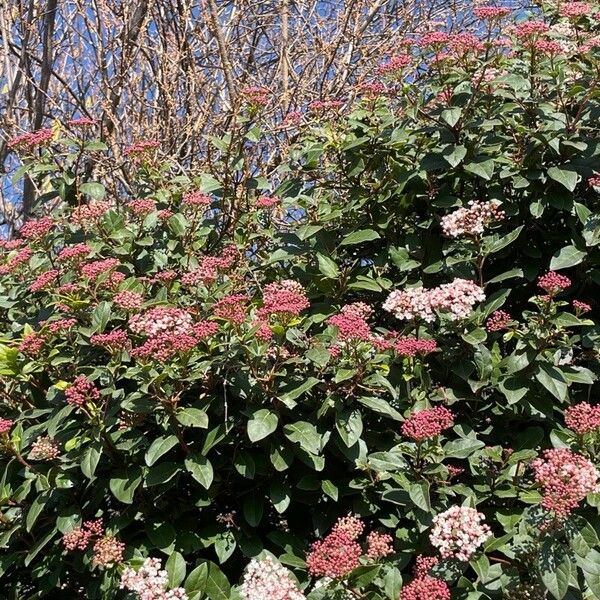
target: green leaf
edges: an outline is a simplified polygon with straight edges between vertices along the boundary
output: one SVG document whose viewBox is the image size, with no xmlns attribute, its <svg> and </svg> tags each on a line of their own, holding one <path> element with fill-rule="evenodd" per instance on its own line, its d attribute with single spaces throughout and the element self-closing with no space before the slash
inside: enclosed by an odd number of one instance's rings
<svg viewBox="0 0 600 600">
<path fill-rule="evenodd" d="M 402 421 L 404 420 L 401 414 L 397 411 L 386 401 L 380 398 L 374 397 L 359 397 L 358 401 L 372 410 L 382 415 L 398 421 Z"/>
<path fill-rule="evenodd" d="M 26 528 L 27 533 L 31 531 L 38 517 L 44 508 L 50 496 L 46 493 L 41 493 L 35 497 L 28 509 L 27 514 L 25 521 Z"/>
<path fill-rule="evenodd" d="M 113 477 L 110 479 L 109 484 L 110 489 L 114 496 L 121 502 L 125 504 L 130 504 L 132 503 L 135 491 L 142 481 L 142 473 L 140 467 L 135 467 L 131 469 L 124 469 L 116 471 Z"/>
<path fill-rule="evenodd" d="M 212 600 L 229 600 L 231 589 L 231 587 L 226 577 L 217 565 L 211 562 L 208 562 L 208 571 L 205 586 L 205 594 Z"/>
<path fill-rule="evenodd" d="M 317 258 L 319 267 L 319 271 L 326 277 L 330 279 L 337 279 L 339 276 L 339 269 L 336 263 L 330 258 L 320 253 L 317 253 Z"/>
<path fill-rule="evenodd" d="M 457 146 L 449 145 L 444 150 L 442 153 L 443 157 L 450 166 L 454 168 L 460 164 L 467 155 L 467 150 L 464 146 L 460 145 Z"/>
<path fill-rule="evenodd" d="M 586 256 L 586 252 L 580 251 L 574 245 L 569 245 L 564 247 L 553 255 L 550 264 L 550 270 L 558 270 L 571 267 L 581 263 Z"/>
<path fill-rule="evenodd" d="M 290 389 L 286 389 L 282 395 L 280 400 L 285 403 L 296 399 L 316 385 L 320 380 L 316 378 L 312 377 L 308 377 L 304 382 L 297 386 Z"/>
<path fill-rule="evenodd" d="M 95 200 L 100 200 L 104 198 L 106 194 L 106 190 L 103 184 L 95 182 L 90 182 L 86 183 L 82 183 L 79 189 L 82 193 L 90 197 Z"/>
<path fill-rule="evenodd" d="M 322 436 L 318 433 L 316 428 L 313 424 L 303 421 L 299 421 L 294 423 L 286 425 L 284 428 L 284 432 L 287 438 L 291 441 L 299 444 L 302 449 L 311 454 L 319 454 L 321 450 Z"/>
<path fill-rule="evenodd" d="M 486 157 L 480 157 L 471 162 L 464 165 L 465 170 L 474 174 L 486 180 L 490 180 L 493 176 L 495 163 L 494 160 Z"/>
<path fill-rule="evenodd" d="M 380 239 L 380 235 L 376 231 L 369 229 L 359 230 L 349 234 L 343 238 L 340 244 L 341 246 L 358 244 L 369 241 Z"/>
<path fill-rule="evenodd" d="M 271 484 L 270 489 L 270 498 L 273 505 L 277 511 L 280 514 L 286 511 L 291 501 L 291 491 L 289 486 L 278 480 L 274 480 Z"/>
<path fill-rule="evenodd" d="M 148 466 L 151 466 L 156 463 L 159 458 L 165 454 L 178 443 L 177 437 L 174 434 L 167 437 L 162 437 L 155 439 L 145 453 L 145 461 Z"/>
<path fill-rule="evenodd" d="M 468 457 L 476 451 L 484 447 L 486 445 L 482 441 L 471 438 L 459 438 L 461 439 L 452 440 L 446 443 L 443 448 L 445 456 L 449 458 L 458 458 L 463 459 Z"/>
<path fill-rule="evenodd" d="M 330 480 L 323 480 L 321 483 L 321 488 L 324 493 L 335 501 L 337 502 L 339 494 L 338 487 Z"/>
<path fill-rule="evenodd" d="M 458 122 L 461 116 L 462 112 L 462 107 L 452 107 L 442 111 L 441 116 L 446 123 L 452 127 Z"/>
<path fill-rule="evenodd" d="M 184 581 L 186 573 L 186 562 L 182 555 L 178 552 L 173 552 L 166 561 L 165 568 L 168 578 L 168 588 L 176 588 Z"/>
<path fill-rule="evenodd" d="M 545 363 L 538 363 L 538 369 L 535 375 L 536 379 L 555 397 L 563 402 L 568 399 L 568 387 L 560 371 L 552 365 Z"/>
<path fill-rule="evenodd" d="M 547 172 L 549 177 L 562 185 L 571 192 L 575 190 L 578 180 L 578 176 L 577 172 L 570 168 L 550 167 Z"/>
<path fill-rule="evenodd" d="M 92 479 L 100 459 L 102 451 L 102 446 L 99 442 L 94 442 L 87 447 L 83 453 L 81 459 L 80 467 L 83 474 L 90 479 Z"/>
<path fill-rule="evenodd" d="M 179 422 L 186 427 L 208 428 L 209 422 L 208 416 L 204 410 L 192 407 L 187 407 L 177 411 L 176 417 Z"/>
<path fill-rule="evenodd" d="M 204 594 L 207 585 L 208 575 L 208 563 L 203 563 L 191 571 L 186 580 L 184 586 L 186 592 L 189 598 L 194 594 L 199 593 Z"/>
<path fill-rule="evenodd" d="M 567 593 L 572 572 L 572 564 L 566 548 L 553 540 L 547 540 L 543 544 L 538 557 L 538 567 L 540 571 L 542 581 L 545 587 L 556 600 L 562 600 Z"/>
<path fill-rule="evenodd" d="M 197 452 L 187 457 L 184 462 L 186 469 L 191 473 L 192 477 L 206 489 L 209 489 L 212 483 L 214 476 L 213 467 L 207 458 Z"/>
<path fill-rule="evenodd" d="M 257 494 L 253 494 L 246 497 L 243 503 L 243 512 L 246 522 L 252 527 L 257 527 L 260 523 L 262 519 L 264 511 L 264 499 Z"/>
<path fill-rule="evenodd" d="M 260 409 L 253 413 L 252 418 L 248 421 L 247 428 L 247 433 L 250 441 L 255 442 L 259 441 L 267 437 L 277 429 L 278 422 L 278 418 L 276 414 L 268 409 Z"/>
<path fill-rule="evenodd" d="M 429 512 L 431 511 L 431 505 L 429 489 L 429 483 L 425 481 L 411 484 L 409 491 L 409 497 L 415 505 L 424 511 Z"/>
<path fill-rule="evenodd" d="M 174 234 L 180 237 L 186 232 L 189 227 L 189 224 L 186 218 L 180 213 L 176 213 L 168 220 L 169 227 Z"/>
</svg>

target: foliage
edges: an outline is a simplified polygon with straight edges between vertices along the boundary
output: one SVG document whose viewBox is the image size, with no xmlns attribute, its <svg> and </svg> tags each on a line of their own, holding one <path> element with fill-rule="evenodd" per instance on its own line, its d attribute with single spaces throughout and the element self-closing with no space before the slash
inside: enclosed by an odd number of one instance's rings
<svg viewBox="0 0 600 600">
<path fill-rule="evenodd" d="M 25 224 L 19 240 L 6 241 L 0 284 L 3 465 L 0 574 L 15 598 L 39 598 L 67 590 L 71 597 L 102 598 L 125 597 L 118 585 L 125 566 L 138 568 L 148 556 L 166 559 L 165 584 L 192 599 L 252 599 L 240 577 L 251 558 L 271 556 L 288 568 L 307 598 L 404 599 L 451 588 L 453 598 L 591 598 L 600 596 L 597 474 L 600 418 L 593 404 L 598 368 L 597 309 L 586 305 L 598 284 L 599 94 L 593 19 L 585 15 L 565 20 L 549 13 L 547 25 L 532 20 L 501 36 L 487 20 L 487 39 L 433 33 L 412 44 L 394 65 L 385 62 L 359 102 L 345 110 L 336 102 L 317 105 L 297 123 L 295 141 L 270 182 L 255 167 L 261 140 L 278 132 L 259 129 L 260 105 L 248 104 L 245 117 L 220 138 L 212 138 L 213 169 L 195 178 L 177 173 L 153 143 L 137 144 L 126 153 L 135 170 L 136 199 L 110 198 L 84 167 L 90 152 L 104 152 L 100 142 L 54 134 L 33 150 L 20 144 L 24 168 L 46 193 L 40 209 L 59 199 L 53 214 Z M 375 551 L 364 543 L 374 532 L 393 536 L 393 552 Z M 449 514 L 466 530 L 471 542 L 456 541 L 443 525 Z M 557 489 L 574 501 L 558 510 Z M 345 552 L 334 566 L 324 548 Z M 548 448 L 566 449 L 558 466 Z"/>
</svg>

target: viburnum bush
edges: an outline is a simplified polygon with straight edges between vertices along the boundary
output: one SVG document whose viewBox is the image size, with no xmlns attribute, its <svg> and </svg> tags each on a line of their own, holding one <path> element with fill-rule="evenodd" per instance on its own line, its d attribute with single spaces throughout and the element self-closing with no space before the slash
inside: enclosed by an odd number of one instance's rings
<svg viewBox="0 0 600 600">
<path fill-rule="evenodd" d="M 39 217 L 4 242 L 0 266 L 2 482 L 0 488 L 0 574 L 9 598 L 103 598 L 217 600 L 400 600 L 600 598 L 599 488 L 600 414 L 597 385 L 600 330 L 595 323 L 600 238 L 599 7 L 581 2 L 564 2 L 531 20 L 514 22 L 507 8 L 477 7 L 481 36 L 436 32 L 408 40 L 358 87 L 356 100 L 328 99 L 288 116 L 278 130 L 261 130 L 261 93 L 252 92 L 222 138 L 214 139 L 203 172 L 183 174 L 155 140 L 139 140 L 124 151 L 137 176 L 109 193 L 94 174 L 111 163 L 92 121 L 81 119 L 78 138 L 62 139 L 59 125 L 11 141 L 24 163 L 17 176 L 31 176 L 40 192 Z M 279 157 L 268 178 L 255 167 L 274 146 Z"/>
</svg>

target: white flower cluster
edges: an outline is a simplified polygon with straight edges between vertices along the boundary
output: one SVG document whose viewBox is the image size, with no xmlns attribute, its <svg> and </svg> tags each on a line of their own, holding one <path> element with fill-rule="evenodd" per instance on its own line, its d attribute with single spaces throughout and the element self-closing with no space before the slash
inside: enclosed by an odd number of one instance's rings
<svg viewBox="0 0 600 600">
<path fill-rule="evenodd" d="M 268 557 L 262 560 L 253 559 L 247 566 L 242 585 L 240 589 L 240 594 L 243 600 L 305 600 L 305 597 L 291 577 L 288 569 Z"/>
<path fill-rule="evenodd" d="M 476 303 L 485 300 L 485 295 L 483 289 L 473 281 L 457 278 L 453 282 L 429 289 L 421 288 L 412 288 L 402 291 L 397 290 L 392 292 L 384 303 L 383 308 L 401 320 L 410 320 L 419 319 L 429 323 L 435 320 L 436 312 L 447 313 L 452 320 L 462 319 L 468 317 Z"/>
<path fill-rule="evenodd" d="M 167 571 L 163 570 L 160 559 L 154 558 L 147 558 L 140 569 L 136 571 L 128 566 L 121 575 L 120 588 L 134 592 L 139 596 L 140 600 L 188 600 L 188 596 L 183 588 L 177 588 L 167 591 L 168 579 Z"/>
<path fill-rule="evenodd" d="M 441 220 L 441 225 L 445 235 L 456 238 L 462 235 L 475 235 L 482 234 L 486 226 L 490 223 L 504 218 L 504 212 L 499 209 L 500 204 L 496 201 L 483 202 L 475 201 L 470 201 L 468 208 L 461 208 L 445 216 Z"/>
<path fill-rule="evenodd" d="M 482 544 L 490 537 L 491 533 L 490 527 L 483 522 L 485 516 L 471 507 L 454 506 L 439 514 L 434 517 L 432 530 L 430 534 L 430 540 L 433 546 L 437 548 L 444 559 L 452 557 L 462 561 L 468 561 Z"/>
</svg>

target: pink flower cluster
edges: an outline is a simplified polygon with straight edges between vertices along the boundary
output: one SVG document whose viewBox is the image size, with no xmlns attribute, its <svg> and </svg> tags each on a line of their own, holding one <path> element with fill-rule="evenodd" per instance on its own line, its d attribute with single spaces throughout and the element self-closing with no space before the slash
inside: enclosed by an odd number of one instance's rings
<svg viewBox="0 0 600 600">
<path fill-rule="evenodd" d="M 246 600 L 305 600 L 305 595 L 299 590 L 297 585 L 291 577 L 290 571 L 269 557 L 261 560 L 252 559 L 246 569 L 240 591 L 241 599 Z"/>
<path fill-rule="evenodd" d="M 102 201 L 93 201 L 88 204 L 80 205 L 73 210 L 71 214 L 71 219 L 80 226 L 84 227 L 96 221 L 110 210 L 111 206 L 108 202 Z"/>
<path fill-rule="evenodd" d="M 185 206 L 198 207 L 210 207 L 212 200 L 209 195 L 199 191 L 184 193 L 181 203 Z"/>
<path fill-rule="evenodd" d="M 592 14 L 593 10 L 592 5 L 586 2 L 572 1 L 571 2 L 561 3 L 559 10 L 559 15 L 566 18 L 575 18 Z"/>
<path fill-rule="evenodd" d="M 528 20 L 512 27 L 512 32 L 518 39 L 529 38 L 533 38 L 544 34 L 549 31 L 549 27 L 544 21 Z"/>
<path fill-rule="evenodd" d="M 31 284 L 28 289 L 32 292 L 37 292 L 45 288 L 58 279 L 60 275 L 60 270 L 52 269 L 47 271 L 40 274 Z"/>
<path fill-rule="evenodd" d="M 46 216 L 39 219 L 25 222 L 20 228 L 19 233 L 22 238 L 29 240 L 40 240 L 42 239 L 55 228 L 56 224 L 54 220 L 50 217 Z"/>
<path fill-rule="evenodd" d="M 415 441 L 420 442 L 426 439 L 435 437 L 439 435 L 446 429 L 450 427 L 454 424 L 454 414 L 447 408 L 438 406 L 433 408 L 413 412 L 402 425 L 401 430 L 403 435 Z"/>
<path fill-rule="evenodd" d="M 116 305 L 121 308 L 125 310 L 134 310 L 141 307 L 144 301 L 143 295 L 137 292 L 129 291 L 121 291 L 114 295 L 113 300 Z"/>
<path fill-rule="evenodd" d="M 578 316 L 587 312 L 591 311 L 592 308 L 590 304 L 578 300 L 574 300 L 573 299 L 572 304 Z"/>
<path fill-rule="evenodd" d="M 418 556 L 414 571 L 414 578 L 412 582 L 402 588 L 399 600 L 450 600 L 451 594 L 446 582 L 434 577 L 429 574 L 430 569 L 437 564 L 438 560 L 433 557 L 428 557 Z"/>
<path fill-rule="evenodd" d="M 328 112 L 337 112 L 343 107 L 344 103 L 342 100 L 332 99 L 327 100 L 315 100 L 309 104 L 309 110 L 315 112 L 319 112 L 323 113 Z"/>
<path fill-rule="evenodd" d="M 485 327 L 488 332 L 496 332 L 501 331 L 507 329 L 512 319 L 510 314 L 502 310 L 495 310 L 490 316 L 485 323 Z"/>
<path fill-rule="evenodd" d="M 160 147 L 160 143 L 155 140 L 145 140 L 143 141 L 137 142 L 124 148 L 123 152 L 124 156 L 142 157 L 151 153 L 158 149 Z"/>
<path fill-rule="evenodd" d="M 539 278 L 537 283 L 538 287 L 542 289 L 552 296 L 571 286 L 571 280 L 566 276 L 557 273 L 553 271 L 550 271 Z"/>
<path fill-rule="evenodd" d="M 152 337 L 162 333 L 170 332 L 175 334 L 184 333 L 189 333 L 193 328 L 194 321 L 191 314 L 185 310 L 175 307 L 161 306 L 149 309 L 140 314 L 135 315 L 130 318 L 128 323 L 130 328 L 134 333 L 148 337 Z"/>
<path fill-rule="evenodd" d="M 14 422 L 12 419 L 8 419 L 0 418 L 0 434 L 4 434 L 8 433 L 14 424 Z"/>
<path fill-rule="evenodd" d="M 147 558 L 144 562 L 140 569 L 136 571 L 130 567 L 126 567 L 121 575 L 120 584 L 120 588 L 136 593 L 140 600 L 188 600 L 188 596 L 183 588 L 176 588 L 172 590 L 167 590 L 168 582 L 168 575 L 166 571 L 162 569 L 162 565 L 160 559 L 154 558 Z"/>
<path fill-rule="evenodd" d="M 476 236 L 482 234 L 486 226 L 495 221 L 502 220 L 506 214 L 499 208 L 500 204 L 493 200 L 488 202 L 472 201 L 468 202 L 468 208 L 460 208 L 453 212 L 441 218 L 441 223 L 442 229 L 445 235 L 456 238 L 463 235 L 472 236 Z"/>
<path fill-rule="evenodd" d="M 87 117 L 78 117 L 67 121 L 67 125 L 74 127 L 79 127 L 84 128 L 93 126 L 97 124 L 97 122 L 95 119 Z"/>
<path fill-rule="evenodd" d="M 95 402 L 100 398 L 100 392 L 96 386 L 88 379 L 83 375 L 79 375 L 64 392 L 68 404 L 79 407 L 90 401 Z"/>
<path fill-rule="evenodd" d="M 73 318 L 66 318 L 48 322 L 44 322 L 44 325 L 49 334 L 54 334 L 60 333 L 71 330 L 77 323 L 77 320 Z"/>
<path fill-rule="evenodd" d="M 359 565 L 359 561 L 362 551 L 357 539 L 362 533 L 364 526 L 359 519 L 350 516 L 339 520 L 330 533 L 322 540 L 312 543 L 311 550 L 306 559 L 307 568 L 311 576 L 320 577 L 338 578 L 346 575 Z"/>
<path fill-rule="evenodd" d="M 52 140 L 54 136 L 53 130 L 49 128 L 41 129 L 31 132 L 24 133 L 12 138 L 8 142 L 8 146 L 12 149 L 25 152 L 32 152 L 37 147 L 44 145 Z"/>
<path fill-rule="evenodd" d="M 115 268 L 120 265 L 120 261 L 114 258 L 109 258 L 107 259 L 99 260 L 88 263 L 81 266 L 81 274 L 88 279 L 93 280 Z"/>
<path fill-rule="evenodd" d="M 512 9 L 507 7 L 483 6 L 473 8 L 473 12 L 476 17 L 482 19 L 490 19 L 488 20 L 499 19 L 509 15 L 512 11 Z"/>
<path fill-rule="evenodd" d="M 91 335 L 90 342 L 92 345 L 101 346 L 107 348 L 110 350 L 120 350 L 128 347 L 129 343 L 128 333 L 120 329 L 116 329 L 111 332 Z"/>
<path fill-rule="evenodd" d="M 60 455 L 60 449 L 57 443 L 49 437 L 45 436 L 39 436 L 32 444 L 28 457 L 31 460 L 47 461 L 57 459 Z"/>
<path fill-rule="evenodd" d="M 62 536 L 62 542 L 65 548 L 70 551 L 77 550 L 85 551 L 92 540 L 101 537 L 104 532 L 102 518 L 91 521 L 85 521 L 81 527 L 76 528 Z"/>
<path fill-rule="evenodd" d="M 216 302 L 213 307 L 213 314 L 218 317 L 237 325 L 241 325 L 245 321 L 247 314 L 247 305 L 248 297 L 242 294 L 231 294 L 226 296 L 225 296 Z"/>
<path fill-rule="evenodd" d="M 588 459 L 565 448 L 546 449 L 541 457 L 531 462 L 536 481 L 542 486 L 543 493 L 542 506 L 548 510 L 554 512 L 558 518 L 566 518 L 588 494 L 598 490 L 598 481 L 600 474 L 596 468 Z"/>
<path fill-rule="evenodd" d="M 281 204 L 281 198 L 274 196 L 268 196 L 264 195 L 259 197 L 256 201 L 256 207 L 260 209 L 267 209 L 272 208 L 280 204 Z"/>
<path fill-rule="evenodd" d="M 10 257 L 4 265 L 0 265 L 0 274 L 5 274 L 12 273 L 16 270 L 22 265 L 28 262 L 33 255 L 33 251 L 29 247 L 25 247 L 17 252 L 14 256 Z"/>
<path fill-rule="evenodd" d="M 92 252 L 92 248 L 84 243 L 79 243 L 72 246 L 68 246 L 62 249 L 58 254 L 56 258 L 57 262 L 78 261 L 88 256 L 88 254 Z"/>
<path fill-rule="evenodd" d="M 371 329 L 367 321 L 373 312 L 373 309 L 366 304 L 361 302 L 349 304 L 344 306 L 339 313 L 328 318 L 326 323 L 333 326 L 337 329 L 338 340 L 342 342 L 359 341 L 370 341 L 372 337 Z"/>
<path fill-rule="evenodd" d="M 181 284 L 188 286 L 195 286 L 200 284 L 209 285 L 217 279 L 220 271 L 224 271 L 232 267 L 235 263 L 239 256 L 237 248 L 233 245 L 228 245 L 223 250 L 221 256 L 206 256 L 201 259 L 199 266 L 195 269 L 184 273 L 181 278 Z"/>
<path fill-rule="evenodd" d="M 377 532 L 370 532 L 367 536 L 367 557 L 372 560 L 376 560 L 389 555 L 393 553 L 393 538 L 388 534 L 384 534 Z"/>
<path fill-rule="evenodd" d="M 580 435 L 600 431 L 600 405 L 593 406 L 586 402 L 582 402 L 578 404 L 570 407 L 565 410 L 565 423 L 568 428 Z"/>
<path fill-rule="evenodd" d="M 283 281 L 271 283 L 265 286 L 263 293 L 263 305 L 259 311 L 259 316 L 264 317 L 274 315 L 280 318 L 290 318 L 298 315 L 310 305 L 304 289 L 300 283 L 292 280 L 283 280 Z"/>
<path fill-rule="evenodd" d="M 19 351 L 28 356 L 35 358 L 40 354 L 46 340 L 45 336 L 39 332 L 32 332 L 32 333 L 25 335 L 19 345 Z"/>
<path fill-rule="evenodd" d="M 261 86 L 244 86 L 240 91 L 241 94 L 247 102 L 253 106 L 258 107 L 264 106 L 268 103 L 271 92 L 268 88 Z"/>
<path fill-rule="evenodd" d="M 399 319 L 408 320 L 420 319 L 426 322 L 433 322 L 437 312 L 446 313 L 452 321 L 468 317 L 476 303 L 485 300 L 485 295 L 482 288 L 472 281 L 456 278 L 452 283 L 444 284 L 438 287 L 429 289 L 422 288 L 410 288 L 404 291 L 397 290 L 392 292 L 384 303 L 383 308 Z"/>
<path fill-rule="evenodd" d="M 402 73 L 405 68 L 411 64 L 413 60 L 409 54 L 400 54 L 392 57 L 387 61 L 379 65 L 376 69 L 376 74 L 382 76 L 396 76 Z"/>
<path fill-rule="evenodd" d="M 125 547 L 125 544 L 109 534 L 98 539 L 94 544 L 92 561 L 94 565 L 104 567 L 123 562 L 123 555 Z"/>
<path fill-rule="evenodd" d="M 393 340 L 391 347 L 398 355 L 405 357 L 411 357 L 428 354 L 434 352 L 438 349 L 437 342 L 432 339 L 419 339 L 409 336 L 405 337 L 401 336 Z"/>
<path fill-rule="evenodd" d="M 462 561 L 468 561 L 482 544 L 490 537 L 491 533 L 489 526 L 484 523 L 484 515 L 472 508 L 455 505 L 434 517 L 430 538 L 432 545 L 437 548 L 443 558 L 455 558 Z"/>
<path fill-rule="evenodd" d="M 156 205 L 156 201 L 150 198 L 139 198 L 130 200 L 127 204 L 127 208 L 135 215 L 139 217 L 144 217 L 157 209 Z"/>
</svg>

